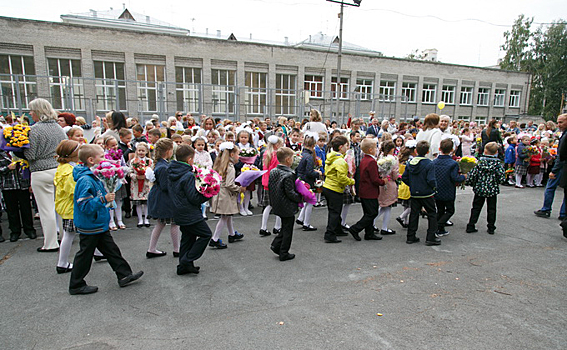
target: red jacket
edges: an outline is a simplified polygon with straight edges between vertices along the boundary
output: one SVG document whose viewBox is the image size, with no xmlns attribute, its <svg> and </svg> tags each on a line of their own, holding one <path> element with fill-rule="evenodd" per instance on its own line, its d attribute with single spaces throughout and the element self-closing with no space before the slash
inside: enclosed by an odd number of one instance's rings
<svg viewBox="0 0 567 350">
<path fill-rule="evenodd" d="M 360 168 L 360 179 L 359 192 L 358 194 L 360 198 L 369 199 L 377 199 L 380 193 L 379 186 L 383 186 L 385 183 L 379 175 L 377 163 L 375 159 L 371 156 L 365 154 L 360 163 L 359 170 Z"/>
</svg>

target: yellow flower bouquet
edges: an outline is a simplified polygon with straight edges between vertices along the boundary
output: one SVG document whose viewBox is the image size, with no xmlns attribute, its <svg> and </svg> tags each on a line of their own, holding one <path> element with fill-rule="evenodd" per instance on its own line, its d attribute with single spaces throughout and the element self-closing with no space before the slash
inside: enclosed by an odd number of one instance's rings
<svg viewBox="0 0 567 350">
<path fill-rule="evenodd" d="M 15 124 L 15 125 L 4 128 L 1 137 L 0 144 L 0 148 L 6 151 L 21 151 L 26 148 L 30 148 L 29 134 L 30 128 L 28 125 L 20 124 Z"/>
</svg>

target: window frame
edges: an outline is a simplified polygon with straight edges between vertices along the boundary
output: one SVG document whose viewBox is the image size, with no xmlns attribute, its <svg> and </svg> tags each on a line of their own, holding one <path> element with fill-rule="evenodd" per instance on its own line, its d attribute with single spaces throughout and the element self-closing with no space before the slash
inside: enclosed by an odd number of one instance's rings
<svg viewBox="0 0 567 350">
<path fill-rule="evenodd" d="M 490 106 L 490 90 L 492 89 L 485 87 L 479 87 L 477 91 L 477 106 L 486 107 Z"/>
<path fill-rule="evenodd" d="M 355 92 L 359 93 L 360 99 L 360 100 L 364 101 L 368 101 L 372 100 L 373 93 L 374 89 L 373 90 L 374 81 L 373 79 L 361 78 L 357 78 L 356 81 L 356 85 Z M 370 82 L 370 84 L 366 83 Z"/>
<path fill-rule="evenodd" d="M 159 109 L 159 101 L 160 103 L 158 92 L 160 84 L 165 83 L 166 72 L 165 71 L 165 65 L 147 64 L 137 63 L 136 66 L 137 88 L 137 97 L 141 113 L 142 112 L 157 112 Z M 140 74 L 139 69 L 143 67 L 144 68 L 143 79 L 140 79 Z M 158 71 L 161 67 L 163 80 L 159 80 Z M 151 109 L 153 103 L 155 103 L 155 109 Z M 151 101 L 150 96 L 156 97 Z M 150 71 L 149 67 L 152 67 L 153 72 Z"/>
<path fill-rule="evenodd" d="M 297 86 L 298 76 L 295 74 L 290 74 L 276 73 L 276 84 L 275 97 L 276 101 L 275 105 L 276 115 L 292 116 L 296 116 Z M 285 80 L 287 80 L 287 84 L 283 84 Z"/>
<path fill-rule="evenodd" d="M 448 105 L 454 105 L 455 103 L 455 98 L 456 86 L 454 85 L 443 85 L 442 88 L 441 101 Z"/>
<path fill-rule="evenodd" d="M 234 115 L 236 112 L 236 70 L 220 69 L 211 68 L 212 98 L 212 102 L 214 102 L 217 95 L 219 103 L 213 103 L 213 115 Z M 222 84 L 223 77 L 226 84 Z"/>
<path fill-rule="evenodd" d="M 342 100 L 348 100 L 349 98 L 349 84 L 350 80 L 349 77 L 345 77 L 341 76 L 340 80 L 340 95 L 339 99 Z M 331 96 L 333 100 L 337 100 L 337 76 L 333 76 L 332 78 L 331 76 Z"/>
<path fill-rule="evenodd" d="M 85 94 L 82 75 L 81 59 L 75 59 L 53 58 L 48 57 L 49 83 L 51 100 L 53 108 L 59 110 L 85 111 Z M 62 74 L 61 63 L 67 61 L 69 68 L 69 74 L 67 75 Z M 53 62 L 56 62 L 57 74 L 52 74 L 52 70 L 56 67 L 51 66 Z M 70 93 L 71 97 L 71 106 L 67 106 L 67 97 Z M 58 94 L 54 96 L 56 91 Z"/>
<path fill-rule="evenodd" d="M 200 113 L 201 109 L 201 94 L 202 72 L 202 68 L 177 66 L 175 67 L 176 73 L 176 101 L 177 109 L 186 113 Z M 181 76 L 181 82 L 179 79 Z M 190 77 L 190 79 L 186 78 Z"/>
<path fill-rule="evenodd" d="M 305 74 L 304 77 L 304 90 L 309 92 L 310 98 L 315 99 L 324 99 L 324 76 L 309 74 Z M 311 78 L 312 79 L 308 79 L 308 77 Z"/>
<path fill-rule="evenodd" d="M 472 106 L 473 88 L 474 87 L 468 86 L 461 86 L 461 89 L 459 99 L 459 104 L 463 106 Z M 463 97 L 465 97 L 467 101 L 463 102 L 463 101 Z"/>
<path fill-rule="evenodd" d="M 264 72 L 245 71 L 245 102 L 247 115 L 263 115 L 267 113 L 267 100 L 268 74 Z"/>
<path fill-rule="evenodd" d="M 425 84 L 423 84 L 422 89 L 422 103 L 425 104 L 435 104 L 436 100 L 437 84 L 429 83 Z M 426 95 L 430 98 L 426 100 Z M 433 89 L 430 88 L 433 87 Z"/>
<path fill-rule="evenodd" d="M 93 64 L 95 75 L 95 94 L 96 111 L 107 111 L 114 110 L 127 111 L 126 96 L 126 84 L 124 79 L 118 79 L 118 69 L 117 65 L 122 65 L 122 77 L 125 77 L 125 64 L 122 62 L 102 61 L 94 60 Z M 112 78 L 108 78 L 107 69 L 107 64 L 112 64 Z M 96 68 L 97 64 L 101 64 L 102 77 L 97 77 L 97 70 Z M 118 99 L 119 106 L 116 106 L 116 102 Z M 101 101 L 99 101 L 99 96 L 103 97 Z M 98 104 L 102 102 L 102 106 Z"/>
<path fill-rule="evenodd" d="M 510 90 L 509 102 L 508 107 L 511 108 L 519 108 L 520 106 L 521 94 L 521 90 Z M 516 103 L 514 104 L 512 103 L 513 99 Z"/>
<path fill-rule="evenodd" d="M 35 74 L 35 64 L 33 56 L 1 54 L 0 56 L 5 56 L 8 64 L 8 73 L 0 74 L 0 109 L 5 110 L 15 110 L 19 109 L 18 100 L 18 94 L 20 94 L 20 103 L 27 109 L 28 104 L 37 97 L 37 84 Z M 13 59 L 19 59 L 21 66 L 21 73 L 14 73 L 14 66 Z M 31 67 L 26 67 L 26 57 L 30 63 L 31 61 Z M 10 90 L 8 95 L 3 92 Z M 33 74 L 28 74 L 30 72 Z"/>
<path fill-rule="evenodd" d="M 404 102 L 412 103 L 416 103 L 417 101 L 417 85 L 419 84 L 412 82 L 402 82 L 402 95 L 407 97 L 407 101 Z"/>
<path fill-rule="evenodd" d="M 379 90 L 379 99 L 380 101 L 389 102 L 395 102 L 396 98 L 396 81 L 388 80 L 382 80 L 380 81 Z"/>
</svg>

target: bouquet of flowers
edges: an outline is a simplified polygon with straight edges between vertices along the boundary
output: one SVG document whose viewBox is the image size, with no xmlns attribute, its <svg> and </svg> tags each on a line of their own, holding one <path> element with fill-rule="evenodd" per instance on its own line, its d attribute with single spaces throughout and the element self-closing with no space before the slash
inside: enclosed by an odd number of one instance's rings
<svg viewBox="0 0 567 350">
<path fill-rule="evenodd" d="M 100 163 L 93 171 L 94 175 L 98 177 L 102 182 L 105 188 L 108 193 L 115 193 L 122 185 L 122 181 L 124 178 L 127 170 L 120 166 L 118 162 L 114 161 L 107 160 Z M 112 208 L 115 208 L 116 206 L 115 202 L 109 203 L 105 206 Z"/>
<path fill-rule="evenodd" d="M 123 153 L 121 149 L 110 149 L 105 151 L 105 158 L 109 160 L 111 160 L 118 161 L 122 159 Z"/>
<path fill-rule="evenodd" d="M 324 186 L 324 181 L 320 179 L 317 179 L 314 184 L 316 194 L 317 193 L 321 193 L 322 192 L 323 184 Z"/>
<path fill-rule="evenodd" d="M 524 148 L 524 153 L 529 157 L 539 154 L 540 152 L 539 148 L 535 146 L 528 146 Z"/>
<path fill-rule="evenodd" d="M 514 176 L 515 172 L 513 167 L 508 168 L 505 172 L 506 179 L 507 178 L 513 176 Z"/>
<path fill-rule="evenodd" d="M 471 156 L 467 156 L 460 158 L 458 161 L 459 167 L 461 174 L 466 174 L 470 172 L 476 165 L 477 163 L 477 159 Z M 465 189 L 465 186 L 463 182 L 460 187 L 461 189 Z"/>
<path fill-rule="evenodd" d="M 0 141 L 0 148 L 6 151 L 22 151 L 22 150 L 30 147 L 29 140 L 29 136 L 30 126 L 21 124 L 17 124 L 15 125 L 4 128 Z"/>
<path fill-rule="evenodd" d="M 198 192 L 207 198 L 211 198 L 216 195 L 220 192 L 220 186 L 222 179 L 221 177 L 215 170 L 202 168 L 198 167 L 194 167 L 195 181 L 195 186 Z"/>
<path fill-rule="evenodd" d="M 29 162 L 26 160 L 13 155 L 11 165 L 15 165 L 17 170 L 19 168 L 20 173 L 23 179 L 30 179 L 31 177 L 31 173 L 29 169 Z"/>
<path fill-rule="evenodd" d="M 301 153 L 302 152 L 298 151 L 294 153 L 293 157 L 293 161 L 291 167 L 292 170 L 295 170 L 298 166 L 301 160 Z"/>
<path fill-rule="evenodd" d="M 240 186 L 246 187 L 250 185 L 251 183 L 260 177 L 268 171 L 266 170 L 261 170 L 255 166 L 253 165 L 246 165 L 241 168 L 241 173 L 235 180 L 236 183 L 240 184 Z"/>
<path fill-rule="evenodd" d="M 320 157 L 316 157 L 315 160 L 314 166 L 314 170 L 318 170 L 322 167 L 323 163 L 322 165 L 322 159 Z"/>
<path fill-rule="evenodd" d="M 151 168 L 151 160 L 147 157 L 146 160 L 140 160 L 142 159 L 136 157 L 132 160 L 131 164 L 134 171 L 135 172 L 131 174 L 132 179 L 142 180 L 142 181 L 138 181 L 138 190 L 140 193 L 143 192 L 144 186 L 144 181 L 146 178 L 146 171 L 150 166 Z"/>
<path fill-rule="evenodd" d="M 252 164 L 254 163 L 256 159 L 258 154 L 258 150 L 254 148 L 245 148 L 241 150 L 240 149 L 239 157 L 240 161 L 245 164 Z"/>
<path fill-rule="evenodd" d="M 385 157 L 383 157 L 377 161 L 378 166 L 378 170 L 381 176 L 381 177 L 386 178 L 389 180 L 391 179 L 391 173 L 393 170 L 398 161 L 397 161 L 396 157 L 392 156 L 393 155 L 389 155 Z"/>
<path fill-rule="evenodd" d="M 482 144 L 482 139 L 481 137 L 477 137 L 476 140 L 476 149 L 475 147 L 477 155 L 479 155 L 481 154 Z"/>
<path fill-rule="evenodd" d="M 304 202 L 306 202 L 310 204 L 316 204 L 317 200 L 315 195 L 308 184 L 298 178 L 295 182 L 295 187 L 298 193 L 302 195 Z M 300 203 L 299 206 L 303 208 L 303 203 Z"/>
</svg>

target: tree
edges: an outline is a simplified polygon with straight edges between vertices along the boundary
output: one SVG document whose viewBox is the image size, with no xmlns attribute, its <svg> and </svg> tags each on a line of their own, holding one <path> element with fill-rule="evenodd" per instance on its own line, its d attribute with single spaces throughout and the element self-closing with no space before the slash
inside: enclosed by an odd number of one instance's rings
<svg viewBox="0 0 567 350">
<path fill-rule="evenodd" d="M 517 71 L 526 71 L 528 65 L 531 58 L 531 52 L 529 49 L 529 42 L 532 37 L 532 34 L 530 30 L 531 25 L 533 22 L 533 18 L 525 18 L 522 13 L 515 22 L 511 30 L 504 33 L 504 37 L 507 41 L 501 47 L 506 53 L 505 57 L 501 60 L 500 67 L 503 69 Z"/>
</svg>

